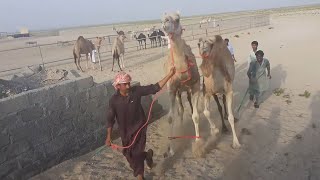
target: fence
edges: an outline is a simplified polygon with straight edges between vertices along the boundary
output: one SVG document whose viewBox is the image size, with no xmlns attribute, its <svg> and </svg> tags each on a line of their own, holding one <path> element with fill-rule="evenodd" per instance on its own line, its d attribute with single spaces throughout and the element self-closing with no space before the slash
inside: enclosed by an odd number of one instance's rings
<svg viewBox="0 0 320 180">
<path fill-rule="evenodd" d="M 25 41 L 24 47 L 0 50 L 0 56 L 1 62 L 0 71 L 0 75 L 8 75 L 21 72 L 24 68 L 40 64 L 47 67 L 54 66 L 60 64 L 73 63 L 72 49 L 75 41 L 56 41 L 60 38 L 55 38 L 55 43 L 43 44 L 27 42 L 24 40 L 20 42 Z M 257 14 L 259 15 L 247 16 L 249 15 L 237 17 L 215 19 L 212 21 L 201 25 L 198 23 L 183 24 L 184 29 L 183 38 L 187 41 L 196 40 L 202 36 L 209 36 L 217 34 L 224 34 L 267 25 L 270 25 L 270 14 Z M 137 40 L 127 36 L 128 38 L 125 43 L 125 52 L 126 56 L 137 57 L 142 55 L 138 52 L 145 51 L 150 55 L 159 53 L 159 48 L 150 48 L 151 44 L 147 36 L 147 49 L 139 50 L 139 45 Z M 116 35 L 107 35 L 100 49 L 101 51 L 101 60 L 104 64 L 107 61 L 111 61 L 111 47 Z M 160 27 L 160 22 L 157 26 Z M 95 39 L 94 38 L 86 38 L 88 39 Z"/>
</svg>

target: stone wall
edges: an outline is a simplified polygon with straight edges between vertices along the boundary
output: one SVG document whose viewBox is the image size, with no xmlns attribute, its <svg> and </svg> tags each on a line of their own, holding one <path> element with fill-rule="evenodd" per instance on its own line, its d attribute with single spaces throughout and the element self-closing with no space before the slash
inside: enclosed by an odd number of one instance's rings
<svg viewBox="0 0 320 180">
<path fill-rule="evenodd" d="M 92 76 L 65 81 L 59 84 L 29 91 L 22 93 L 10 98 L 0 99 L 0 179 L 27 179 L 63 161 L 83 154 L 103 145 L 106 135 L 106 110 L 110 96 L 114 93 L 114 89 L 109 81 L 99 84 L 94 84 Z M 151 102 L 151 96 L 143 98 L 142 102 L 146 112 Z M 162 107 L 156 102 L 152 113 L 162 112 Z M 133 85 L 140 84 L 136 81 Z"/>
</svg>

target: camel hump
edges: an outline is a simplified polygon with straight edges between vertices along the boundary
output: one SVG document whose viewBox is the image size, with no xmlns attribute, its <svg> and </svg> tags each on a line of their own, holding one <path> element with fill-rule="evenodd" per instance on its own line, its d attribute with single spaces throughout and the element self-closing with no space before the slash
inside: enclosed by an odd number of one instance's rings
<svg viewBox="0 0 320 180">
<path fill-rule="evenodd" d="M 221 35 L 215 35 L 215 40 L 218 44 L 219 43 L 223 42 L 223 39 Z"/>
<path fill-rule="evenodd" d="M 84 40 L 84 37 L 83 36 L 79 36 L 77 40 Z"/>
</svg>

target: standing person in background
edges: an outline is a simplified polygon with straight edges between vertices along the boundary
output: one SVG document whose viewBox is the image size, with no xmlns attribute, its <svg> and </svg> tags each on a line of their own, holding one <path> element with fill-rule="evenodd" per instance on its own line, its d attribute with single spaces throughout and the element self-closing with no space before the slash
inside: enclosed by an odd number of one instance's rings
<svg viewBox="0 0 320 180">
<path fill-rule="evenodd" d="M 231 54 L 234 61 L 237 62 L 234 56 L 234 51 L 232 45 L 230 43 L 228 38 L 227 38 L 224 40 Z"/>
<path fill-rule="evenodd" d="M 256 41 L 252 41 L 251 45 L 252 49 L 252 52 L 251 50 L 249 56 L 247 60 L 248 62 L 247 69 L 249 69 L 250 65 L 251 62 L 255 62 L 257 60 L 256 57 L 256 53 L 258 50 L 258 42 Z"/>
</svg>

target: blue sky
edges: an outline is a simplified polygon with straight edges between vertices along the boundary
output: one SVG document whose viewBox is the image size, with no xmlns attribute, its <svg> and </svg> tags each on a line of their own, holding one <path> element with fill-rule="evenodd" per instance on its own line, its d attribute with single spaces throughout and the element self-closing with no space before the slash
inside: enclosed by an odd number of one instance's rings
<svg viewBox="0 0 320 180">
<path fill-rule="evenodd" d="M 112 23 L 116 22 L 131 21 L 153 19 L 159 19 L 164 12 L 169 12 L 179 10 L 182 16 L 198 15 L 203 14 L 226 12 L 248 10 L 271 8 L 290 6 L 313 4 L 320 3 L 320 0 L 218 0 L 159 0 L 157 1 L 151 0 L 70 0 L 1 0 L 0 9 L 0 32 L 8 32 L 17 31 L 22 27 L 26 27 L 31 30 L 35 30 L 88 25 Z"/>
</svg>

